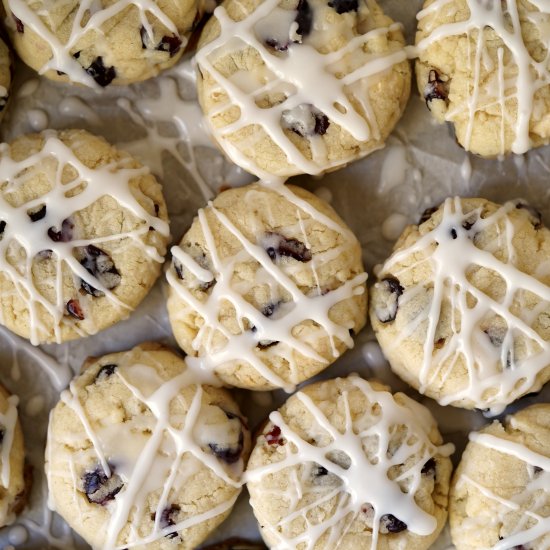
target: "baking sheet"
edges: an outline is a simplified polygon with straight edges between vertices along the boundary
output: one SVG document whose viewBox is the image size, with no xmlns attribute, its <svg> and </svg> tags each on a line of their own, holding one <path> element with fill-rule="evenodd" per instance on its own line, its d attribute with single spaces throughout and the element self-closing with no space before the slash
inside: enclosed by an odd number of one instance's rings
<svg viewBox="0 0 550 550">
<path fill-rule="evenodd" d="M 211 146 L 207 134 L 201 128 L 200 110 L 195 100 L 192 63 L 188 57 L 169 72 L 156 80 L 124 88 L 112 87 L 99 91 L 49 82 L 18 63 L 12 97 L 1 131 L 4 142 L 22 133 L 49 128 L 85 128 L 132 152 L 153 170 L 163 183 L 171 220 L 171 233 L 177 243 L 200 207 L 226 185 L 239 185 L 254 179 L 226 161 Z M 542 212 L 546 225 L 550 225 L 550 147 L 502 160 L 485 160 L 468 155 L 456 143 L 450 127 L 435 125 L 415 88 L 405 114 L 384 149 L 359 162 L 321 178 L 302 176 L 290 180 L 320 195 L 334 206 L 362 242 L 365 265 L 372 279 L 373 269 L 389 255 L 394 240 L 406 223 L 415 222 L 424 209 L 439 203 L 449 195 L 482 196 L 500 202 L 521 196 Z M 23 425 L 29 462 L 34 468 L 34 486 L 28 508 L 13 526 L 0 530 L 0 548 L 5 550 L 58 548 L 64 550 L 89 548 L 55 515 L 46 510 L 43 458 L 48 413 L 72 375 L 89 355 L 96 356 L 129 348 L 145 340 L 157 340 L 174 345 L 165 308 L 166 283 L 162 278 L 130 319 L 96 335 L 79 341 L 36 348 L 0 327 L 0 381 L 21 399 L 20 414 Z M 421 401 L 433 411 L 446 440 L 456 444 L 455 463 L 459 458 L 470 431 L 488 422 L 480 413 L 440 406 L 413 391 L 391 373 L 369 328 L 360 333 L 353 348 L 317 378 L 324 379 L 356 371 L 365 377 L 375 377 Z M 244 491 L 232 515 L 211 538 L 213 542 L 235 535 L 258 540 L 259 534 Z M 253 426 L 286 399 L 284 392 L 235 392 Z M 415 17 L 422 0 L 380 0 L 386 12 L 403 23 L 410 43 L 414 39 Z M 548 386 L 537 396 L 521 400 L 506 412 L 540 401 L 550 401 L 550 390 Z M 452 548 L 446 531 L 433 548 L 440 550 Z"/>
</svg>

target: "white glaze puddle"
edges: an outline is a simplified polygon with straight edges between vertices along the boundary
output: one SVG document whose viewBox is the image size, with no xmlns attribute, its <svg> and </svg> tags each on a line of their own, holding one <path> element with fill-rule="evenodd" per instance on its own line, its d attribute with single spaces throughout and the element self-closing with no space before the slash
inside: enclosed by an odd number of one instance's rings
<svg viewBox="0 0 550 550">
<path fill-rule="evenodd" d="M 550 364 L 550 342 L 543 339 L 531 325 L 550 308 L 550 288 L 532 276 L 522 272 L 515 266 L 514 227 L 506 217 L 507 213 L 516 208 L 516 202 L 508 202 L 492 215 L 479 219 L 479 209 L 465 214 L 459 198 L 445 200 L 443 219 L 440 224 L 408 248 L 393 254 L 384 265 L 378 277 L 393 276 L 399 279 L 402 274 L 423 263 L 430 265 L 434 283 L 429 305 L 410 322 L 391 345 L 394 350 L 404 339 L 423 326 L 426 332 L 420 376 L 420 389 L 422 393 L 438 379 L 442 385 L 454 370 L 464 365 L 468 372 L 467 385 L 438 400 L 442 406 L 463 399 L 471 400 L 479 408 L 489 407 L 492 413 L 498 414 L 511 402 L 528 391 L 537 391 L 536 376 Z M 505 281 L 506 289 L 504 297 L 499 301 L 493 299 L 476 287 L 469 278 L 475 265 L 497 273 Z M 474 244 L 474 234 L 497 224 L 501 225 L 494 247 L 504 247 L 507 260 L 500 260 L 487 250 L 482 250 Z M 443 305 L 448 302 L 453 310 L 452 325 L 453 333 L 440 350 L 436 348 L 436 333 Z M 503 318 L 507 328 L 500 348 L 494 345 L 481 325 L 486 320 L 497 316 Z M 522 308 L 520 315 L 513 312 L 514 299 L 524 303 L 526 293 L 531 293 L 540 298 L 538 305 L 532 309 Z M 422 292 L 426 282 L 422 281 L 416 285 L 407 287 L 399 298 L 400 306 L 413 299 L 418 292 Z M 526 339 L 526 354 L 521 360 L 514 352 L 515 337 L 520 335 Z M 541 278 L 550 272 L 550 264 L 542 262 L 536 268 Z M 464 223 L 475 221 L 470 230 L 464 228 Z M 467 296 L 475 298 L 475 306 L 468 303 Z M 407 267 L 397 265 L 404 261 Z"/>
<path fill-rule="evenodd" d="M 309 475 L 315 463 L 340 479 L 341 483 L 324 489 L 308 486 L 297 472 L 286 474 L 293 478 L 287 491 L 282 491 L 272 488 L 269 492 L 269 497 L 281 501 L 283 509 L 288 511 L 280 522 L 274 524 L 264 517 L 256 518 L 277 543 L 272 548 L 278 550 L 288 550 L 300 547 L 304 550 L 312 550 L 323 536 L 323 547 L 336 550 L 356 520 L 370 504 L 374 510 L 373 529 L 370 549 L 375 550 L 378 544 L 380 518 L 387 514 L 398 514 L 399 519 L 405 523 L 410 532 L 423 537 L 433 533 L 437 523 L 435 518 L 421 509 L 413 498 L 420 485 L 423 467 L 430 458 L 450 455 L 454 449 L 452 445 L 434 446 L 425 434 L 436 423 L 427 409 L 405 396 L 403 405 L 397 403 L 389 392 L 374 390 L 367 381 L 353 375 L 348 378 L 353 387 L 363 393 L 369 405 L 364 418 L 351 419 L 348 396 L 349 390 L 344 390 L 338 399 L 343 402 L 346 418 L 344 433 L 337 430 L 322 410 L 303 391 L 295 394 L 313 420 L 313 426 L 307 430 L 307 434 L 327 434 L 331 441 L 328 445 L 318 446 L 311 443 L 292 430 L 277 410 L 269 415 L 271 422 L 280 428 L 286 454 L 278 461 L 246 471 L 245 481 L 253 485 L 265 476 L 280 475 L 288 468 L 303 467 Z M 393 454 L 388 452 L 388 444 L 396 426 L 406 426 L 408 431 L 404 438 L 407 442 L 398 447 Z M 408 470 L 392 481 L 388 476 L 388 469 L 412 459 L 415 454 L 419 456 Z M 341 453 L 347 455 L 351 463 L 348 469 L 329 459 Z M 336 502 L 328 508 L 334 513 L 307 513 L 335 498 Z M 304 530 L 296 535 L 291 535 L 290 530 L 297 518 L 303 518 Z M 364 445 L 371 445 L 373 440 L 379 443 L 371 459 L 366 456 Z M 376 402 L 379 411 L 373 424 L 372 408 Z"/>
</svg>

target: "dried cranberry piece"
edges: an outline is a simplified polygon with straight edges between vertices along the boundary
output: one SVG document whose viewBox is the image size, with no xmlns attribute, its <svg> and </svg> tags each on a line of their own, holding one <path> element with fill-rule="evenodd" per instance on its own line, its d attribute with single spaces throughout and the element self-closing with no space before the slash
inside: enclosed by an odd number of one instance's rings
<svg viewBox="0 0 550 550">
<path fill-rule="evenodd" d="M 173 504 L 163 509 L 160 520 L 160 527 L 163 529 L 177 524 L 176 518 L 181 510 L 180 506 L 176 504 Z M 165 538 L 172 539 L 178 537 L 178 533 L 174 531 L 165 535 Z M 155 522 L 156 516 L 156 512 L 151 515 L 151 520 Z"/>
<path fill-rule="evenodd" d="M 61 230 L 57 231 L 53 226 L 48 229 L 48 235 L 51 240 L 55 242 L 62 242 L 66 243 L 72 240 L 73 236 L 74 223 L 69 219 L 71 218 L 66 218 L 62 223 Z"/>
<path fill-rule="evenodd" d="M 279 233 L 269 232 L 266 235 L 267 246 L 266 251 L 270 258 L 274 260 L 281 256 L 290 257 L 298 261 L 306 263 L 310 261 L 312 257 L 311 251 L 307 248 L 305 244 L 298 240 L 293 238 L 287 238 Z"/>
<path fill-rule="evenodd" d="M 7 223 L 3 220 L 1 220 L 0 223 L 0 236 L 3 235 L 4 232 L 7 225 Z"/>
<path fill-rule="evenodd" d="M 218 458 L 229 464 L 232 464 L 238 461 L 241 457 L 244 445 L 244 435 L 242 429 L 240 429 L 238 444 L 234 447 L 225 447 L 216 443 L 209 443 L 208 445 L 214 455 Z"/>
<path fill-rule="evenodd" d="M 117 364 L 108 364 L 101 367 L 96 376 L 96 381 L 104 379 L 109 377 L 112 376 L 117 368 Z"/>
<path fill-rule="evenodd" d="M 2 426 L 2 428 L 0 428 L 0 444 L 2 444 L 4 439 L 5 434 L 5 430 Z"/>
<path fill-rule="evenodd" d="M 84 256 L 80 262 L 83 267 L 94 277 L 100 281 L 103 286 L 110 290 L 119 285 L 121 281 L 121 276 L 110 256 L 103 250 L 93 245 L 89 245 L 83 249 Z M 104 296 L 103 292 L 95 288 L 87 282 L 81 279 L 81 288 L 87 293 L 95 297 Z"/>
<path fill-rule="evenodd" d="M 296 33 L 302 36 L 307 36 L 311 31 L 312 24 L 313 20 L 313 13 L 309 4 L 307 0 L 299 0 L 297 7 L 297 15 L 295 20 L 298 26 Z"/>
<path fill-rule="evenodd" d="M 436 463 L 434 458 L 432 457 L 425 463 L 421 470 L 421 473 L 426 475 L 430 475 L 435 474 L 436 468 Z"/>
<path fill-rule="evenodd" d="M 70 299 L 66 305 L 66 309 L 69 315 L 78 320 L 84 320 L 85 316 L 78 300 L 74 299 Z"/>
<path fill-rule="evenodd" d="M 277 39 L 273 38 L 268 38 L 265 40 L 265 44 L 270 47 L 278 51 L 282 52 L 287 51 L 291 41 L 281 44 Z"/>
<path fill-rule="evenodd" d="M 281 116 L 283 127 L 287 128 L 296 134 L 302 137 L 317 135 L 324 135 L 331 124 L 327 116 L 310 104 L 301 104 L 293 108 L 283 111 Z"/>
<path fill-rule="evenodd" d="M 374 307 L 375 313 L 380 322 L 387 323 L 394 321 L 396 317 L 399 305 L 399 297 L 403 294 L 404 290 L 397 278 L 393 277 L 386 277 L 375 285 L 379 291 L 374 298 Z"/>
<path fill-rule="evenodd" d="M 314 133 L 318 135 L 323 135 L 327 132 L 330 122 L 327 116 L 323 113 L 314 113 L 315 121 Z"/>
<path fill-rule="evenodd" d="M 522 201 L 516 204 L 516 209 L 522 209 L 526 210 L 529 214 L 531 219 L 531 223 L 533 224 L 534 228 L 538 230 L 542 227 L 542 213 L 530 205 Z"/>
<path fill-rule="evenodd" d="M 315 464 L 313 469 L 312 472 L 315 477 L 320 477 L 328 475 L 328 470 L 324 467 L 320 465 L 316 464 Z"/>
<path fill-rule="evenodd" d="M 418 223 L 418 225 L 420 225 L 425 222 L 429 220 L 432 216 L 438 209 L 438 207 L 433 207 L 426 209 L 422 214 L 420 219 Z"/>
<path fill-rule="evenodd" d="M 180 37 L 176 35 L 170 36 L 163 36 L 160 42 L 156 48 L 156 50 L 166 52 L 172 57 L 180 50 L 182 45 L 182 41 Z"/>
<path fill-rule="evenodd" d="M 99 86 L 104 87 L 108 86 L 113 81 L 116 76 L 116 71 L 114 67 L 105 67 L 102 56 L 98 56 L 90 65 L 90 66 L 84 70 L 90 75 Z"/>
<path fill-rule="evenodd" d="M 266 442 L 270 445 L 284 445 L 284 440 L 281 436 L 281 428 L 275 425 L 265 436 Z"/>
<path fill-rule="evenodd" d="M 98 504 L 104 506 L 110 501 L 114 499 L 116 495 L 120 492 L 124 485 L 121 478 L 115 472 L 113 467 L 111 467 L 111 476 L 107 477 L 100 465 L 95 470 L 85 473 L 82 479 L 83 489 L 90 503 Z"/>
<path fill-rule="evenodd" d="M 33 223 L 42 219 L 46 216 L 46 212 L 47 210 L 46 205 L 42 205 L 38 210 L 34 210 L 27 213 L 30 218 Z"/>
<path fill-rule="evenodd" d="M 448 95 L 446 83 L 440 79 L 440 75 L 436 70 L 432 69 L 429 73 L 429 77 L 428 82 L 424 90 L 424 97 L 427 106 L 430 110 L 430 102 L 433 100 L 446 100 Z"/>
<path fill-rule="evenodd" d="M 339 14 L 346 13 L 352 11 L 358 11 L 358 0 L 330 0 L 327 4 L 331 7 Z"/>
<path fill-rule="evenodd" d="M 15 22 L 17 32 L 22 33 L 24 33 L 24 25 L 22 21 L 16 16 L 12 12 L 12 17 Z"/>
<path fill-rule="evenodd" d="M 387 514 L 380 517 L 381 528 L 385 528 L 388 533 L 398 533 L 403 531 L 407 529 L 407 524 L 397 518 L 391 514 Z"/>
</svg>

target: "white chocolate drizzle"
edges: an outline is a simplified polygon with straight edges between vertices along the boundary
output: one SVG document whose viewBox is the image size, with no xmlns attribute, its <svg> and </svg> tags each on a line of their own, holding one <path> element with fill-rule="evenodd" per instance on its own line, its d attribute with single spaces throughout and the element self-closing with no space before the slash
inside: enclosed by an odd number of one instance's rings
<svg viewBox="0 0 550 550">
<path fill-rule="evenodd" d="M 163 380 L 154 368 L 133 358 L 130 350 L 121 359 L 113 374 L 122 382 L 150 415 L 139 415 L 130 421 L 119 424 L 108 422 L 93 429 L 80 400 L 81 387 L 77 378 L 61 396 L 61 400 L 78 418 L 92 446 L 77 453 L 69 450 L 74 437 L 68 433 L 53 438 L 50 421 L 46 454 L 46 475 L 49 485 L 57 478 L 65 479 L 75 492 L 74 503 L 79 506 L 76 493 L 79 489 L 78 472 L 100 464 L 107 477 L 111 477 L 114 468 L 124 483 L 123 487 L 107 505 L 110 518 L 105 527 L 105 537 L 100 548 L 107 550 L 141 547 L 159 540 L 166 536 L 212 519 L 230 510 L 235 502 L 242 484 L 241 477 L 244 467 L 243 457 L 233 464 L 228 464 L 204 449 L 209 432 L 214 438 L 227 437 L 219 428 L 204 423 L 203 389 L 194 373 L 188 369 L 170 380 Z M 173 493 L 179 491 L 205 466 L 227 485 L 238 490 L 228 500 L 207 510 L 190 515 L 175 524 L 161 525 L 161 519 Z M 184 387 L 195 385 L 195 390 L 184 417 L 175 418 L 170 409 L 173 402 L 184 399 L 180 392 Z M 157 496 L 154 525 L 150 533 L 143 535 L 140 527 L 145 517 L 149 518 L 148 503 L 153 493 Z M 55 506 L 50 488 L 49 508 L 54 510 Z M 61 458 L 52 456 L 54 445 L 57 452 L 65 453 Z M 123 542 L 120 538 L 123 530 L 128 533 Z M 152 354 L 147 354 L 150 360 L 159 362 Z"/>
<path fill-rule="evenodd" d="M 521 18 L 525 18 L 525 22 L 520 20 L 520 11 L 517 0 L 465 0 L 469 14 L 465 20 L 458 20 L 464 3 L 448 0 L 436 0 L 416 16 L 420 22 L 441 14 L 457 22 L 427 27 L 428 36 L 420 40 L 415 48 L 411 49 L 415 57 L 422 54 L 428 47 L 449 37 L 466 35 L 468 39 L 468 69 L 473 76 L 470 85 L 471 92 L 465 101 L 452 106 L 446 114 L 446 120 L 453 121 L 465 112 L 469 113 L 469 119 L 464 146 L 469 149 L 476 117 L 478 112 L 499 112 L 501 123 L 499 134 L 500 154 L 505 154 L 505 128 L 510 125 L 515 132 L 511 151 L 518 154 L 526 153 L 531 148 L 530 131 L 533 122 L 547 115 L 543 97 L 538 93 L 550 84 L 550 26 L 550 9 L 547 0 L 530 0 L 530 4 L 537 9 L 530 11 L 525 8 L 521 10 Z M 529 52 L 522 33 L 527 22 L 540 30 L 539 40 L 546 51 L 545 57 L 538 62 Z M 495 64 L 495 37 L 487 33 L 488 28 L 503 42 L 497 47 Z M 517 114 L 514 121 L 509 111 L 512 105 L 517 107 Z"/>
<path fill-rule="evenodd" d="M 500 540 L 489 550 L 507 550 L 511 548 L 528 547 L 539 548 L 543 550 L 550 548 L 550 517 L 547 510 L 550 499 L 550 458 L 535 452 L 520 443 L 486 433 L 480 433 L 472 432 L 469 437 L 470 441 L 474 443 L 503 454 L 512 456 L 524 462 L 528 473 L 529 480 L 524 488 L 518 488 L 508 497 L 500 496 L 480 483 L 473 480 L 465 472 L 461 475 L 456 486 L 471 485 L 486 498 L 493 502 L 489 510 L 491 524 L 506 525 L 512 528 L 512 532 Z M 478 530 L 480 525 L 476 522 L 472 522 L 471 528 Z M 465 522 L 462 528 L 466 534 L 470 528 Z M 479 518 L 481 522 L 488 518 Z"/>
<path fill-rule="evenodd" d="M 258 483 L 266 476 L 286 475 L 293 478 L 285 492 L 272 489 L 264 496 L 278 500 L 288 507 L 288 514 L 277 524 L 270 523 L 269 518 L 259 517 L 256 509 L 257 518 L 272 539 L 278 541 L 271 548 L 278 550 L 302 549 L 312 550 L 323 536 L 323 548 L 337 549 L 355 521 L 368 509 L 374 509 L 372 535 L 370 549 L 375 550 L 378 544 L 380 519 L 384 516 L 396 514 L 410 532 L 420 536 L 429 536 L 437 527 L 437 519 L 419 507 L 415 500 L 422 478 L 422 469 L 429 460 L 435 457 L 447 457 L 455 451 L 452 444 L 437 446 L 428 439 L 427 432 L 435 426 L 435 421 L 427 409 L 403 394 L 401 404 L 388 391 L 376 390 L 365 380 L 353 375 L 347 379 L 352 389 L 344 389 L 337 399 L 343 403 L 346 418 L 344 431 L 335 428 L 331 421 L 306 393 L 300 391 L 291 399 L 299 399 L 308 415 L 313 417 L 311 432 L 318 439 L 327 435 L 331 442 L 321 447 L 304 439 L 290 427 L 279 410 L 270 414 L 270 421 L 280 429 L 285 455 L 271 463 L 247 470 L 244 477 L 247 484 Z M 308 474 L 316 464 L 338 477 L 341 483 L 323 490 L 319 487 L 310 489 L 297 469 L 303 467 Z M 350 411 L 349 392 L 360 390 L 369 404 L 362 418 L 352 419 Z M 397 427 L 404 427 L 407 431 L 400 446 L 390 452 L 388 446 Z M 392 481 L 388 475 L 389 469 L 406 462 L 411 466 L 397 478 Z M 338 499 L 330 508 L 334 513 L 308 514 L 318 506 L 322 506 L 334 498 Z M 304 531 L 294 536 L 288 533 L 298 518 L 303 518 Z M 345 467 L 330 459 L 340 455 L 348 457 L 349 467 Z M 374 441 L 378 442 L 376 450 L 368 457 L 364 449 Z M 373 416 L 374 406 L 378 412 Z M 317 523 L 315 517 L 323 518 Z"/>
<path fill-rule="evenodd" d="M 218 84 L 209 93 L 226 93 L 229 99 L 226 103 L 209 111 L 206 116 L 211 132 L 225 152 L 235 163 L 262 179 L 268 180 L 273 177 L 230 141 L 231 134 L 253 125 L 260 126 L 276 145 L 281 149 L 295 173 L 319 174 L 331 168 L 349 162 L 353 157 L 340 160 L 330 159 L 322 137 L 315 134 L 307 136 L 312 157 L 311 161 L 298 149 L 284 132 L 283 113 L 297 113 L 301 107 L 313 104 L 314 108 L 344 129 L 358 142 L 380 139 L 380 130 L 367 94 L 369 86 L 395 65 L 407 59 L 405 47 L 383 53 L 367 54 L 362 51 L 363 46 L 373 39 L 399 30 L 401 26 L 395 23 L 386 28 L 378 28 L 351 38 L 345 46 L 334 52 L 323 54 L 317 50 L 311 37 L 296 35 L 296 23 L 292 21 L 294 12 L 278 8 L 279 0 L 265 0 L 249 15 L 239 22 L 233 21 L 222 5 L 213 12 L 221 27 L 220 35 L 216 39 L 200 48 L 196 55 L 198 68 L 211 76 Z M 215 66 L 217 60 L 232 52 L 252 47 L 259 55 L 266 67 L 262 69 L 266 79 L 244 78 L 241 70 L 230 77 L 224 76 Z M 268 30 L 272 33 L 285 35 L 288 40 L 294 42 L 283 55 L 278 55 L 269 49 L 264 42 Z M 275 91 L 283 92 L 287 100 L 268 108 L 259 107 L 257 102 L 266 94 Z M 215 118 L 236 106 L 241 110 L 239 118 L 230 124 L 221 127 Z M 254 132 L 247 147 L 254 147 L 254 140 L 260 137 L 258 132 Z M 328 39 L 326 29 L 317 39 L 322 43 Z M 310 1 L 312 12 L 320 8 Z"/>
<path fill-rule="evenodd" d="M 330 318 L 329 313 L 332 307 L 340 302 L 365 292 L 366 273 L 360 273 L 329 292 L 323 293 L 316 274 L 317 266 L 336 257 L 356 240 L 351 231 L 320 212 L 285 186 L 271 186 L 271 191 L 278 193 L 288 200 L 289 208 L 295 208 L 300 221 L 298 228 L 302 242 L 308 245 L 308 227 L 313 223 L 321 223 L 333 231 L 343 234 L 345 244 L 315 255 L 309 263 L 296 266 L 278 264 L 271 259 L 261 243 L 250 241 L 211 201 L 207 208 L 242 247 L 236 256 L 221 257 L 204 210 L 199 211 L 198 218 L 212 261 L 213 272 L 205 268 L 179 246 L 172 247 L 173 258 L 184 266 L 203 284 L 217 279 L 205 301 L 200 301 L 177 275 L 173 265 L 167 273 L 167 279 L 174 292 L 172 299 L 181 299 L 184 304 L 180 309 L 180 315 L 185 316 L 189 310 L 196 312 L 205 320 L 193 342 L 193 347 L 198 353 L 198 357 L 188 357 L 187 362 L 192 368 L 212 373 L 222 366 L 234 362 L 246 362 L 272 385 L 291 393 L 300 380 L 295 357 L 295 352 L 327 366 L 330 362 L 316 351 L 316 340 L 329 335 L 333 357 L 338 358 L 337 339 L 351 349 L 353 342 L 349 330 L 355 328 L 340 325 Z M 272 299 L 275 304 L 281 289 L 290 295 L 291 301 L 282 305 L 273 316 L 267 317 L 243 297 L 253 285 L 267 282 L 272 289 Z M 257 347 L 265 340 L 278 342 L 275 353 L 282 356 L 289 364 L 289 382 L 285 380 L 272 370 L 257 351 Z M 246 261 L 247 257 L 260 265 L 251 283 L 240 281 L 238 287 L 232 282 L 236 262 Z M 232 334 L 218 317 L 221 301 L 229 301 L 235 309 L 238 322 L 242 330 L 241 334 Z M 302 291 L 290 276 L 295 270 L 313 270 L 318 287 L 308 294 Z M 304 341 L 292 334 L 293 327 L 306 320 L 312 320 L 321 327 L 311 341 Z M 250 203 L 250 213 L 262 197 L 253 188 L 245 195 L 244 200 Z M 212 342 L 215 334 L 222 335 L 225 341 L 222 345 Z M 246 320 L 255 330 L 244 330 Z M 259 239 L 263 230 L 258 219 Z"/>
<path fill-rule="evenodd" d="M 8 144 L 0 144 L 0 179 L 5 185 L 0 200 L 0 219 L 6 223 L 0 242 L 0 272 L 13 283 L 15 293 L 25 303 L 29 317 L 31 343 L 37 345 L 41 340 L 41 334 L 49 334 L 52 326 L 57 343 L 61 340 L 61 327 L 68 324 L 82 336 L 96 332 L 95 325 L 85 320 L 78 326 L 71 317 L 66 316 L 66 306 L 63 295 L 62 270 L 64 265 L 68 266 L 74 275 L 100 291 L 116 306 L 127 312 L 132 310 L 93 275 L 88 272 L 73 254 L 75 248 L 115 241 L 128 242 L 142 249 L 144 255 L 153 261 L 161 263 L 165 260 L 155 246 L 146 244 L 143 239 L 151 227 L 164 236 L 169 236 L 168 224 L 157 216 L 149 214 L 138 201 L 130 184 L 131 180 L 148 173 L 148 168 L 127 168 L 128 157 L 97 168 L 89 168 L 78 159 L 70 146 L 62 142 L 54 131 L 47 131 L 42 134 L 44 141 L 42 149 L 21 161 L 13 161 Z M 77 236 L 68 242 L 56 242 L 49 237 L 48 230 L 51 226 L 61 231 L 63 221 L 73 214 L 90 206 L 104 196 L 109 196 L 144 223 L 134 230 L 92 239 L 81 239 Z M 39 292 L 32 271 L 33 263 L 42 251 L 51 251 L 56 263 L 56 275 L 52 283 L 56 293 L 56 301 L 52 302 Z M 35 173 L 41 171 L 50 178 L 51 189 L 44 194 L 16 207 L 11 205 L 5 198 L 7 194 L 14 192 Z M 8 252 L 15 244 L 25 250 L 23 265 L 15 266 L 7 259 Z M 32 221 L 27 212 L 45 205 L 47 214 L 43 219 Z M 72 181 L 63 183 L 64 170 L 69 166 L 79 174 Z M 41 310 L 49 314 L 41 319 Z"/>
<path fill-rule="evenodd" d="M 514 226 L 507 214 L 518 207 L 518 201 L 510 201 L 485 218 L 480 218 L 481 208 L 464 213 L 460 197 L 445 200 L 443 208 L 443 218 L 437 227 L 422 236 L 412 245 L 393 254 L 384 265 L 377 277 L 395 277 L 399 280 L 403 274 L 423 264 L 431 266 L 429 289 L 426 280 L 407 286 L 398 300 L 400 309 L 414 299 L 420 293 L 429 291 L 428 305 L 409 322 L 386 350 L 390 355 L 406 339 L 419 330 L 425 332 L 421 369 L 419 373 L 420 393 L 444 383 L 455 369 L 467 369 L 468 379 L 456 392 L 444 395 L 439 400 L 440 405 L 447 405 L 465 400 L 482 409 L 489 408 L 491 413 L 498 414 L 511 402 L 530 391 L 537 391 L 541 384 L 537 377 L 541 371 L 550 365 L 550 341 L 544 339 L 532 326 L 550 307 L 550 288 L 533 275 L 543 278 L 549 274 L 550 264 L 546 259 L 538 259 L 532 275 L 520 271 L 515 264 Z M 478 288 L 469 278 L 477 267 L 499 275 L 506 287 L 502 300 L 495 300 Z M 445 303 L 452 308 L 451 327 L 452 333 L 440 350 L 436 346 L 436 333 Z M 489 228 L 497 229 L 497 238 L 487 246 L 492 249 L 504 251 L 505 259 L 498 259 L 490 249 L 479 249 L 474 242 L 476 234 Z M 482 326 L 484 322 L 490 324 L 500 318 L 505 324 L 501 340 L 497 345 L 491 341 L 490 329 Z M 521 313 L 515 313 L 515 301 L 523 304 L 528 294 L 536 296 L 538 301 L 532 309 L 522 308 Z M 516 345 L 518 338 L 525 342 L 522 357 L 518 356 Z"/>
<path fill-rule="evenodd" d="M 140 21 L 148 36 L 153 37 L 151 18 L 156 19 L 171 32 L 181 38 L 183 48 L 187 42 L 184 36 L 180 36 L 178 31 L 172 20 L 166 15 L 155 0 L 116 0 L 107 7 L 100 9 L 101 4 L 94 0 L 83 0 L 78 3 L 78 10 L 73 21 L 68 39 L 63 43 L 48 27 L 44 22 L 40 13 L 31 8 L 26 0 L 8 0 L 9 9 L 24 25 L 29 27 L 51 47 L 52 56 L 39 71 L 41 75 L 51 70 L 66 74 L 72 82 L 95 88 L 100 87 L 74 56 L 72 51 L 79 42 L 89 33 L 93 33 L 94 40 L 99 41 L 105 40 L 102 28 L 104 24 L 131 5 L 138 9 Z"/>
</svg>

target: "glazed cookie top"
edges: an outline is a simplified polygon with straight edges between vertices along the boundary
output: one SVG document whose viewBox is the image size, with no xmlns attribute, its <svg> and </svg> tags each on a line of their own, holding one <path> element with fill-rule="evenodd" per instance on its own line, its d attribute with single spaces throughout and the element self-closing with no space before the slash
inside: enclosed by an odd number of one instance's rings
<svg viewBox="0 0 550 550">
<path fill-rule="evenodd" d="M 427 0 L 422 11 L 418 14 L 417 51 L 419 58 L 417 65 L 418 85 L 433 115 L 441 121 L 446 120 L 454 123 L 458 141 L 466 149 L 485 156 L 496 156 L 511 152 L 522 154 L 534 146 L 550 142 L 550 57 L 548 47 L 548 27 L 550 23 L 550 9 L 546 0 L 505 0 L 501 1 L 459 0 Z"/>
<path fill-rule="evenodd" d="M 362 265 L 360 245 L 355 237 L 329 205 L 307 191 L 293 186 L 266 187 L 255 184 L 223 192 L 199 214 L 178 247 L 172 248 L 173 262 L 167 276 L 171 287 L 168 308 L 172 327 L 179 344 L 190 355 L 187 361 L 203 370 L 214 372 L 228 384 L 251 389 L 268 389 L 282 387 L 291 392 L 296 384 L 323 370 L 346 349 L 353 346 L 353 336 L 364 326 L 366 314 L 365 274 Z"/>
<path fill-rule="evenodd" d="M 451 463 L 448 457 L 453 451 L 453 445 L 443 445 L 436 423 L 428 410 L 401 393 L 392 395 L 385 386 L 353 376 L 308 385 L 288 400 L 279 411 L 271 413 L 269 421 L 257 439 L 245 475 L 252 505 L 264 539 L 270 548 L 329 549 L 350 550 L 356 548 L 387 549 L 426 549 L 435 540 L 446 520 Z"/>
<path fill-rule="evenodd" d="M 123 0 L 67 0 L 60 2 L 17 0 L 2 0 L 8 14 L 6 21 L 14 47 L 25 62 L 40 73 L 57 80 L 65 80 L 93 87 L 105 87 L 111 83 L 124 84 L 149 78 L 175 63 L 182 53 L 187 42 L 186 34 L 190 31 L 197 12 L 197 2 L 193 0 L 143 0 L 131 2 Z"/>
<path fill-rule="evenodd" d="M 159 274 L 169 235 L 166 207 L 159 184 L 148 170 L 127 154 L 116 150 L 101 138 L 79 130 L 53 131 L 19 137 L 12 144 L 0 144 L 0 269 L 1 323 L 33 343 L 58 342 L 94 333 L 127 316 L 146 294 Z"/>
<path fill-rule="evenodd" d="M 401 27 L 385 16 L 375 1 L 339 0 L 228 0 L 218 8 L 202 33 L 197 54 L 199 99 L 214 137 L 227 154 L 235 163 L 261 178 L 284 177 L 300 173 L 319 174 L 361 157 L 381 146 L 402 112 L 409 93 L 410 75 Z"/>
<path fill-rule="evenodd" d="M 446 200 L 442 206 L 425 212 L 418 226 L 409 226 L 395 245 L 394 252 L 381 268 L 371 294 L 371 319 L 378 338 L 394 370 L 408 382 L 443 405 L 453 405 L 468 408 L 489 408 L 495 413 L 502 412 L 505 406 L 527 393 L 539 390 L 550 377 L 550 231 L 543 226 L 540 214 L 520 199 L 500 206 L 483 199 L 461 199 L 457 197 Z"/>
<path fill-rule="evenodd" d="M 194 548 L 227 516 L 240 492 L 242 474 L 250 446 L 250 439 L 245 420 L 228 392 L 224 389 L 201 385 L 178 356 L 156 344 L 143 344 L 129 351 L 112 354 L 88 361 L 82 374 L 73 380 L 52 412 L 49 426 L 45 465 L 50 497 L 50 507 L 58 511 L 92 546 L 105 549 L 133 547 L 156 549 L 176 547 L 187 550 Z"/>
<path fill-rule="evenodd" d="M 479 432 L 470 434 L 470 440 L 453 480 L 450 509 L 453 540 L 459 550 L 484 549 L 500 550 L 519 549 L 547 549 L 550 541 L 550 404 L 537 404 L 506 418 L 503 424 L 495 421 Z"/>
</svg>

